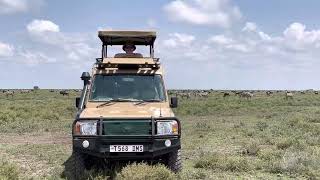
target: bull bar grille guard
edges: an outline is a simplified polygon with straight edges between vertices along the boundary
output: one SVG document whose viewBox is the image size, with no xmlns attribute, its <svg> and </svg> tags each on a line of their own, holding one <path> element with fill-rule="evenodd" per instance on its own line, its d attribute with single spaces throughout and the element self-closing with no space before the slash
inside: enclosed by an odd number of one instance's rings
<svg viewBox="0 0 320 180">
<path fill-rule="evenodd" d="M 84 137 L 89 138 L 101 137 L 110 138 L 125 138 L 123 137 L 130 138 L 147 138 L 151 139 L 158 138 L 176 138 L 176 137 L 180 138 L 181 136 L 181 124 L 179 119 L 175 117 L 163 117 L 153 118 L 155 117 L 148 118 L 127 117 L 125 118 L 78 118 L 73 122 L 72 127 L 72 137 L 75 138 L 79 137 L 84 138 Z M 103 135 L 103 121 L 106 120 L 129 120 L 127 119 L 134 120 L 143 120 L 150 121 L 151 119 L 152 130 L 151 135 Z M 76 123 L 77 122 L 82 120 L 96 120 L 98 121 L 97 128 L 97 135 L 78 135 L 74 134 L 74 127 Z M 179 129 L 178 130 L 178 134 L 176 135 L 157 135 L 155 131 L 156 123 L 158 121 L 164 121 L 166 120 L 173 120 L 177 121 Z"/>
</svg>

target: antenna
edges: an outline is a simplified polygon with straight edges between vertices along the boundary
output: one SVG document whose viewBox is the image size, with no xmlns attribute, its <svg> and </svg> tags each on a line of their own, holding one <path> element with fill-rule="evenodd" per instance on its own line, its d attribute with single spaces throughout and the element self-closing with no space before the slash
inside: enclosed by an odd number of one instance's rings
<svg viewBox="0 0 320 180">
<path fill-rule="evenodd" d="M 162 117 L 162 113 L 161 102 L 160 104 L 160 112 L 159 117 Z"/>
</svg>

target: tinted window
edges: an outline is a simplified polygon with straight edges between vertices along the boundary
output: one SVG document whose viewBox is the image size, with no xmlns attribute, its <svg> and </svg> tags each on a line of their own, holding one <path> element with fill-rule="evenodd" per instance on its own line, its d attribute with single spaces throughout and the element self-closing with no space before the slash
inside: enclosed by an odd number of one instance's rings
<svg viewBox="0 0 320 180">
<path fill-rule="evenodd" d="M 146 76 L 136 75 L 96 75 L 94 79 L 90 98 L 92 102 L 93 101 L 106 101 L 114 99 L 126 99 L 149 100 L 158 100 L 162 101 L 165 100 L 164 89 L 161 76 L 159 75 Z"/>
</svg>

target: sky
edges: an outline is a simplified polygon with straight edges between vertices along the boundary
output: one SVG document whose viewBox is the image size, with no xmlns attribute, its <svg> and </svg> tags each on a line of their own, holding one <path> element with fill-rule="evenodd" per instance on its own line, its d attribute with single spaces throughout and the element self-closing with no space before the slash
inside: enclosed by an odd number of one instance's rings
<svg viewBox="0 0 320 180">
<path fill-rule="evenodd" d="M 237 0 L 163 0 L 159 1 L 141 0 L 132 1 L 126 0 L 94 0 L 90 1 L 60 0 L 0 0 L 0 88 L 31 88 L 36 85 L 43 89 L 50 88 L 81 88 L 82 84 L 80 78 L 82 71 L 89 71 L 96 58 L 101 56 L 100 51 L 101 43 L 97 36 L 97 31 L 102 29 L 123 30 L 156 30 L 158 35 L 155 46 L 156 55 L 165 67 L 165 80 L 167 88 L 174 89 L 280 89 L 289 90 L 320 89 L 320 21 L 319 0 L 277 0 L 259 1 Z"/>
</svg>

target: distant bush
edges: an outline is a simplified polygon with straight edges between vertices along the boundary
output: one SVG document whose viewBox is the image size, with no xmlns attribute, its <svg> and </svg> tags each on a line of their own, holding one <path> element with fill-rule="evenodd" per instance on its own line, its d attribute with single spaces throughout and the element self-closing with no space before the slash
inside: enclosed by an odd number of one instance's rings
<svg viewBox="0 0 320 180">
<path fill-rule="evenodd" d="M 263 121 L 260 121 L 256 123 L 256 126 L 260 131 L 264 131 L 268 126 L 268 124 L 267 123 Z"/>
<path fill-rule="evenodd" d="M 279 141 L 276 145 L 278 149 L 280 149 L 284 150 L 292 146 L 294 142 L 293 139 L 287 138 L 285 139 L 283 139 Z"/>
<path fill-rule="evenodd" d="M 122 171 L 117 175 L 116 179 L 119 180 L 173 180 L 177 179 L 177 178 L 173 172 L 172 172 L 164 166 L 162 165 L 149 166 L 149 165 L 143 163 L 141 164 L 134 164 L 136 163 L 129 165 L 122 169 Z"/>
<path fill-rule="evenodd" d="M 196 128 L 200 131 L 210 131 L 211 130 L 211 126 L 209 125 L 207 124 L 209 123 L 203 122 L 197 122 L 195 126 L 195 128 Z"/>
<path fill-rule="evenodd" d="M 230 156 L 219 154 L 213 154 L 209 156 L 204 156 L 197 160 L 194 166 L 196 168 L 201 168 L 217 170 L 225 171 L 238 172 L 247 172 L 253 169 L 252 168 L 252 167 L 248 160 L 244 157 L 240 156 Z"/>
<path fill-rule="evenodd" d="M 320 167 L 320 160 L 316 152 L 311 154 L 306 152 L 300 152 L 291 147 L 285 150 L 267 149 L 261 150 L 258 154 L 259 159 L 263 160 L 263 169 L 267 172 L 278 174 L 287 174 L 293 177 L 297 177 L 302 175 L 311 179 L 316 179 L 320 176 L 320 172 L 318 171 Z"/>
<path fill-rule="evenodd" d="M 15 180 L 19 179 L 18 174 L 17 168 L 13 165 L 8 163 L 9 162 L 0 162 L 0 179 L 3 180 Z"/>
<path fill-rule="evenodd" d="M 252 156 L 256 156 L 260 150 L 260 148 L 258 144 L 254 142 L 250 143 L 249 143 L 245 145 L 244 146 L 243 154 L 244 154 Z"/>
</svg>

